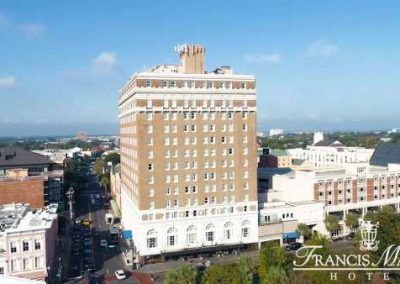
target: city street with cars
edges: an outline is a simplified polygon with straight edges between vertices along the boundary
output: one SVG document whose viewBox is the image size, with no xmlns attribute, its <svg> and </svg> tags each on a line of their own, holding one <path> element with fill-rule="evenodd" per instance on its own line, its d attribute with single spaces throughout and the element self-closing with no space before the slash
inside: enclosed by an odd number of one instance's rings
<svg viewBox="0 0 400 284">
<path fill-rule="evenodd" d="M 118 237 L 116 242 L 111 240 L 110 231 L 111 226 L 107 224 L 105 217 L 106 213 L 110 211 L 110 196 L 99 184 L 91 166 L 87 172 L 88 181 L 82 190 L 77 192 L 74 199 L 72 219 L 69 237 L 70 245 L 70 254 L 68 266 L 68 283 L 103 283 L 112 283 L 115 281 L 119 283 L 138 283 L 127 269 L 120 243 L 124 241 Z M 119 230 L 118 225 L 114 225 L 113 231 Z"/>
</svg>

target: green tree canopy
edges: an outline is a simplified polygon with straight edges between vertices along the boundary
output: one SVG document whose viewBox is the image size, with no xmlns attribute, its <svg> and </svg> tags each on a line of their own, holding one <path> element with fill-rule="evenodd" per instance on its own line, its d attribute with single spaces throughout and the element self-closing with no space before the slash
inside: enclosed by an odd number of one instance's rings
<svg viewBox="0 0 400 284">
<path fill-rule="evenodd" d="M 325 218 L 324 222 L 327 230 L 331 233 L 331 234 L 339 229 L 339 221 L 337 216 L 330 214 L 328 214 Z"/>
<path fill-rule="evenodd" d="M 280 268 L 285 271 L 288 278 L 291 272 L 292 264 L 292 259 L 287 253 L 284 248 L 281 247 L 278 243 L 274 242 L 268 242 L 260 251 L 258 261 L 259 264 L 258 269 L 258 274 L 260 279 L 263 280 L 267 279 L 268 274 L 271 267 L 276 267 Z"/>
<path fill-rule="evenodd" d="M 176 284 L 180 283 L 185 284 L 195 284 L 196 282 L 197 275 L 197 271 L 193 266 L 189 264 L 186 264 L 174 270 L 171 270 L 167 273 L 165 283 L 168 284 Z"/>
<path fill-rule="evenodd" d="M 120 154 L 116 153 L 112 153 L 108 155 L 107 155 L 104 160 L 106 165 L 109 163 L 107 162 L 112 162 L 113 165 L 116 165 L 120 163 Z"/>
<path fill-rule="evenodd" d="M 240 274 L 241 283 L 244 284 L 252 284 L 253 282 L 253 266 L 252 259 L 248 256 L 241 255 L 239 258 L 237 266 Z"/>
<path fill-rule="evenodd" d="M 359 218 L 357 214 L 351 213 L 347 213 L 345 221 L 345 223 L 348 227 L 352 228 L 356 227 L 359 223 Z"/>
<path fill-rule="evenodd" d="M 296 231 L 301 235 L 305 238 L 303 239 L 308 239 L 311 235 L 311 231 L 309 227 L 305 224 L 304 223 L 300 223 L 300 225 L 299 223 Z"/>
<path fill-rule="evenodd" d="M 235 264 L 219 264 L 213 265 L 208 268 L 207 269 L 205 273 L 205 279 L 204 283 L 209 284 L 216 284 L 214 283 L 223 284 L 241 284 L 241 275 L 240 271 L 238 267 L 238 264 L 234 263 Z"/>
</svg>

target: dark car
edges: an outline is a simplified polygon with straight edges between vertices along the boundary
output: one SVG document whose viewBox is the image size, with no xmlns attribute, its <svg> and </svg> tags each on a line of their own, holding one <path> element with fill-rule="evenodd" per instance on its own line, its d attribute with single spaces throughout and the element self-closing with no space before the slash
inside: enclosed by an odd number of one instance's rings
<svg viewBox="0 0 400 284">
<path fill-rule="evenodd" d="M 295 251 L 302 247 L 303 245 L 300 243 L 296 242 L 294 243 L 289 244 L 286 246 L 286 250 L 289 251 Z"/>
</svg>

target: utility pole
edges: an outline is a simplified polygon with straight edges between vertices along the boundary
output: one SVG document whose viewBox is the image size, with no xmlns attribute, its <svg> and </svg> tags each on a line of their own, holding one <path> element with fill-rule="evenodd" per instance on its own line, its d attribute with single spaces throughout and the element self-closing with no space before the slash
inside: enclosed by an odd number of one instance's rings
<svg viewBox="0 0 400 284">
<path fill-rule="evenodd" d="M 70 219 L 72 222 L 74 214 L 73 211 L 73 201 L 74 191 L 72 187 L 70 187 L 68 191 L 66 193 L 68 199 L 70 212 Z"/>
</svg>

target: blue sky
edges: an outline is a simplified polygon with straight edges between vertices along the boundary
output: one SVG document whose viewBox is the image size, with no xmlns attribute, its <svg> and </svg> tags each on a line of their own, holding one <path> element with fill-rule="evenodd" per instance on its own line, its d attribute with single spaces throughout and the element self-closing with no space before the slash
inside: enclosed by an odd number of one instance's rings
<svg viewBox="0 0 400 284">
<path fill-rule="evenodd" d="M 372 130 L 400 127 L 400 36 L 400 1 L 350 1 L 346 0 L 326 1 L 92 1 L 36 1 L 2 0 L 0 7 L 0 135 L 19 135 L 72 134 L 81 129 L 92 133 L 118 133 L 117 104 L 118 90 L 132 73 L 160 63 L 178 63 L 173 47 L 180 43 L 201 43 L 207 46 L 206 66 L 209 70 L 222 65 L 230 65 L 236 73 L 256 74 L 258 87 L 258 123 L 260 129 L 281 128 L 290 130 L 339 129 Z"/>
</svg>

